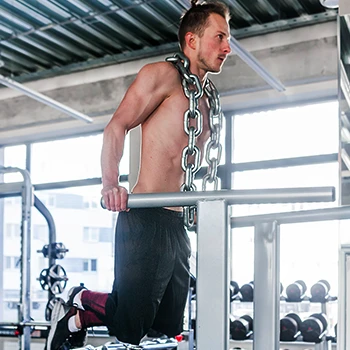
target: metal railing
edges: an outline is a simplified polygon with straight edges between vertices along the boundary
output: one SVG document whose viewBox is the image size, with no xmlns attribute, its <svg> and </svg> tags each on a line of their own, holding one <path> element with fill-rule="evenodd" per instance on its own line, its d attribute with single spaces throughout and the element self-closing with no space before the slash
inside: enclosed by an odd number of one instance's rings
<svg viewBox="0 0 350 350">
<path fill-rule="evenodd" d="M 197 348 L 203 350 L 217 349 L 224 350 L 229 350 L 229 270 L 231 254 L 229 250 L 231 237 L 229 228 L 237 222 L 235 218 L 230 220 L 229 205 L 242 204 L 287 203 L 306 202 L 329 202 L 335 200 L 334 188 L 329 187 L 321 188 L 298 188 L 276 189 L 242 190 L 227 190 L 208 192 L 165 193 L 139 194 L 128 195 L 128 208 L 197 205 L 198 210 L 197 219 L 197 235 L 198 239 L 197 248 L 197 316 L 196 329 Z M 254 304 L 254 350 L 278 350 L 279 344 L 279 224 L 273 216 L 266 217 L 262 216 L 262 221 L 256 223 L 249 218 L 241 218 L 240 226 L 255 226 L 255 270 L 260 272 L 255 274 L 254 285 L 256 298 Z"/>
<path fill-rule="evenodd" d="M 231 228 L 255 226 L 254 274 L 254 350 L 263 350 L 268 349 L 279 350 L 279 290 L 280 286 L 279 269 L 280 256 L 279 245 L 279 226 L 282 224 L 350 219 L 350 206 L 341 207 L 270 214 L 231 218 Z M 346 335 L 350 336 L 350 332 L 342 331 L 337 337 L 339 350 L 347 350 L 348 348 L 344 346 Z M 339 303 L 345 307 L 339 310 L 339 315 L 346 313 L 345 300 L 350 300 L 345 291 L 339 298 Z M 341 286 L 344 278 L 344 266 L 339 280 Z M 326 344 L 324 343 L 316 346 L 321 349 L 328 349 Z M 338 329 L 342 329 L 342 319 L 340 316 Z M 269 289 L 272 293 L 266 293 Z"/>
</svg>

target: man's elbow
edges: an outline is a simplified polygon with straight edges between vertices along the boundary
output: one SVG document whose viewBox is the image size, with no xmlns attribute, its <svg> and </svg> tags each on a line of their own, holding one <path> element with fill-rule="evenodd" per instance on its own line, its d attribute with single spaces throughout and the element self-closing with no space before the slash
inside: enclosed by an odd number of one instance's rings
<svg viewBox="0 0 350 350">
<path fill-rule="evenodd" d="M 115 135 L 119 135 L 123 134 L 124 135 L 128 132 L 128 128 L 124 125 L 121 124 L 114 120 L 111 120 L 105 127 L 103 132 L 104 136 Z"/>
</svg>

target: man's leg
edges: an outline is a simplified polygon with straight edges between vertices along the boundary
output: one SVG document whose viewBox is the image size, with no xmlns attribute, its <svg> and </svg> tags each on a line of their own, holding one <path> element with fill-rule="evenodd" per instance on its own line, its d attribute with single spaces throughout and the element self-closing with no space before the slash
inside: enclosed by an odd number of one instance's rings
<svg viewBox="0 0 350 350">
<path fill-rule="evenodd" d="M 152 326 L 161 301 L 173 272 L 176 253 L 176 248 L 170 231 L 172 215 L 168 215 L 169 211 L 159 208 L 150 209 L 133 209 L 126 213 L 119 213 L 118 223 L 124 227 L 117 228 L 116 243 L 115 279 L 114 288 L 118 306 L 115 314 L 113 327 L 110 328 L 110 332 L 115 335 L 119 341 L 134 344 L 138 344 Z"/>
<path fill-rule="evenodd" d="M 172 277 L 169 283 L 161 303 L 155 320 L 152 328 L 170 337 L 173 337 L 179 334 L 183 331 L 184 313 L 188 295 L 189 285 L 189 258 L 191 253 L 190 242 L 187 233 L 186 234 L 181 226 L 177 232 L 177 254 Z"/>
<path fill-rule="evenodd" d="M 120 213 L 118 219 L 116 241 L 115 280 L 111 294 L 101 293 L 84 290 L 80 294 L 82 308 L 86 310 L 78 314 L 79 319 L 78 326 L 83 328 L 95 325 L 105 324 L 109 329 L 111 334 L 117 336 L 120 341 L 137 345 L 151 327 L 168 284 L 173 272 L 177 246 L 177 242 L 173 237 L 173 232 L 169 231 L 169 226 L 172 227 L 171 220 L 175 214 L 167 214 L 171 211 L 157 209 L 153 210 L 147 209 L 134 210 Z M 47 350 L 56 350 L 79 328 L 73 329 L 77 316 L 76 307 L 69 307 L 61 304 L 56 311 L 47 343 Z M 79 302 L 75 301 L 74 304 L 81 309 Z"/>
</svg>

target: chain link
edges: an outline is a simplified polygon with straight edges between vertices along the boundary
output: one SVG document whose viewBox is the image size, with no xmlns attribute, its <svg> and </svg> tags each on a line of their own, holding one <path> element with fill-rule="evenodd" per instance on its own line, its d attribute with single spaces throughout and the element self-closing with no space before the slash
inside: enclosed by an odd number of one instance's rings
<svg viewBox="0 0 350 350">
<path fill-rule="evenodd" d="M 207 188 L 207 183 L 214 183 L 214 189 L 218 189 L 217 167 L 220 161 L 222 149 L 220 142 L 220 132 L 222 125 L 222 113 L 220 104 L 219 95 L 213 83 L 207 78 L 204 89 L 197 75 L 191 73 L 189 69 L 189 59 L 182 53 L 176 53 L 175 55 L 166 59 L 166 61 L 173 63 L 178 70 L 182 78 L 182 84 L 184 93 L 189 101 L 189 107 L 184 114 L 184 130 L 188 137 L 188 144 L 183 150 L 181 158 L 181 167 L 185 174 L 185 181 L 181 187 L 181 191 L 195 191 L 196 189 L 194 182 L 195 175 L 199 170 L 201 166 L 201 151 L 196 145 L 196 138 L 202 133 L 203 127 L 203 116 L 198 107 L 198 103 L 204 92 L 208 98 L 209 104 L 209 122 L 211 134 L 206 150 L 205 158 L 208 164 L 208 172 L 203 178 L 202 188 L 204 192 Z M 184 223 L 188 230 L 194 230 L 195 224 L 195 206 L 184 207 Z M 194 120 L 195 126 L 192 125 Z"/>
</svg>

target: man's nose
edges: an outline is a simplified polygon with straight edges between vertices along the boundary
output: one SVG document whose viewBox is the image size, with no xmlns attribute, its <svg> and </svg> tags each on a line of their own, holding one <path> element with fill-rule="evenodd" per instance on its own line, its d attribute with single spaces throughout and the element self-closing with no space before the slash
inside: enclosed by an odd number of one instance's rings
<svg viewBox="0 0 350 350">
<path fill-rule="evenodd" d="M 227 41 L 224 47 L 223 51 L 227 54 L 231 53 L 232 50 L 230 45 L 230 41 Z"/>
</svg>

